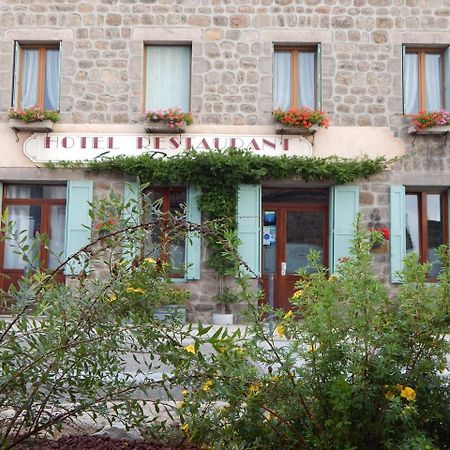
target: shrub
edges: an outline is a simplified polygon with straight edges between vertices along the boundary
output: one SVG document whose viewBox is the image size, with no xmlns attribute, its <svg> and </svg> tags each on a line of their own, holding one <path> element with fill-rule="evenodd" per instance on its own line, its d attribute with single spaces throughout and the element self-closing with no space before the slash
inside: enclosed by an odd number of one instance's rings
<svg viewBox="0 0 450 450">
<path fill-rule="evenodd" d="M 426 275 L 429 267 L 419 264 L 415 255 L 411 254 L 406 258 L 402 284 L 397 295 L 390 299 L 387 289 L 372 272 L 370 251 L 375 239 L 382 239 L 379 233 L 366 233 L 358 229 L 353 242 L 352 255 L 341 262 L 335 275 L 329 276 L 327 270 L 319 264 L 321 258 L 315 253 L 310 255 L 311 266 L 299 272 L 300 276 L 290 312 L 277 312 L 277 332 L 280 337 L 288 336 L 289 341 L 279 341 L 268 335 L 263 320 L 268 308 L 257 309 L 250 340 L 239 342 L 238 337 L 217 333 L 210 342 L 217 352 L 209 359 L 202 355 L 193 355 L 196 359 L 185 373 L 185 400 L 179 410 L 183 428 L 192 441 L 199 444 L 214 443 L 213 448 L 294 449 L 421 449 L 446 448 L 450 422 L 448 376 L 444 374 L 449 347 L 445 339 L 449 323 L 450 274 L 447 248 L 440 248 L 443 269 L 439 277 L 439 283 L 429 284 Z"/>
</svg>

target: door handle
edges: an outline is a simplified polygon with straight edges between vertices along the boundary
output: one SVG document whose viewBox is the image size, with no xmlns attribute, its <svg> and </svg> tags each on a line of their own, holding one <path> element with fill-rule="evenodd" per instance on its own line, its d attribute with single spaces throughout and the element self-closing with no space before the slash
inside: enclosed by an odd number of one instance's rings
<svg viewBox="0 0 450 450">
<path fill-rule="evenodd" d="M 281 275 L 284 276 L 286 275 L 286 262 L 282 262 L 281 265 Z"/>
</svg>

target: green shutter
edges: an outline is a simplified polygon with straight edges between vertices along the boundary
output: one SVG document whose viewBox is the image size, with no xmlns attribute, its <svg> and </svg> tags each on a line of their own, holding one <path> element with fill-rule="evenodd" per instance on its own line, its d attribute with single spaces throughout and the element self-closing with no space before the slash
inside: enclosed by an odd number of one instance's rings
<svg viewBox="0 0 450 450">
<path fill-rule="evenodd" d="M 330 215 L 330 267 L 332 272 L 335 272 L 337 263 L 340 258 L 349 256 L 350 247 L 354 234 L 354 227 L 359 207 L 359 190 L 358 186 L 350 185 L 344 185 L 342 186 L 333 186 L 331 190 Z"/>
<path fill-rule="evenodd" d="M 187 237 L 186 250 L 186 279 L 200 279 L 201 265 L 201 238 L 199 233 L 194 232 L 190 232 Z M 201 212 L 198 205 L 198 200 L 201 194 L 201 189 L 197 186 L 189 186 L 187 193 L 187 221 L 194 224 L 201 224 Z"/>
<path fill-rule="evenodd" d="M 91 239 L 91 219 L 89 213 L 91 207 L 89 203 L 93 200 L 93 181 L 68 181 L 67 186 L 66 226 L 65 241 L 65 254 L 67 258 L 81 249 L 81 248 L 90 243 Z M 77 275 L 83 269 L 84 265 L 83 257 L 79 261 L 73 260 L 65 266 L 65 275 Z"/>
<path fill-rule="evenodd" d="M 0 182 L 0 220 L 2 216 L 3 217 L 2 201 L 3 197 L 3 184 L 4 183 Z"/>
<path fill-rule="evenodd" d="M 317 109 L 322 109 L 322 58 L 321 45 L 319 42 L 317 46 L 316 61 L 316 83 L 317 85 L 316 90 L 317 100 L 316 98 Z"/>
<path fill-rule="evenodd" d="M 401 281 L 397 273 L 397 272 L 402 270 L 403 262 L 406 252 L 406 227 L 405 222 L 406 218 L 405 207 L 405 186 L 391 186 L 390 191 L 390 245 L 391 279 L 391 283 L 398 283 Z"/>
<path fill-rule="evenodd" d="M 240 241 L 238 248 L 239 255 L 249 268 L 246 272 L 251 276 L 260 276 L 261 272 L 261 185 L 240 185 L 238 195 L 237 221 L 238 227 L 238 238 Z"/>
<path fill-rule="evenodd" d="M 147 49 L 147 75 L 146 110 L 157 110 L 178 107 L 185 112 L 189 111 L 190 107 L 190 71 L 191 51 L 190 47 L 184 46 L 149 46 Z"/>
<path fill-rule="evenodd" d="M 127 227 L 130 227 L 140 225 L 141 221 L 140 185 L 136 182 L 126 182 L 124 185 L 124 209 L 122 215 Z M 141 244 L 138 237 L 140 233 L 130 235 L 134 241 L 128 243 L 128 245 L 124 248 L 123 255 L 124 259 L 128 260 L 132 260 L 138 256 L 141 248 Z M 124 234 L 123 239 L 127 239 L 128 233 Z"/>
<path fill-rule="evenodd" d="M 445 107 L 444 107 L 447 111 L 450 110 L 450 47 L 447 47 L 444 54 L 444 87 L 445 93 L 444 97 L 445 101 Z"/>
</svg>

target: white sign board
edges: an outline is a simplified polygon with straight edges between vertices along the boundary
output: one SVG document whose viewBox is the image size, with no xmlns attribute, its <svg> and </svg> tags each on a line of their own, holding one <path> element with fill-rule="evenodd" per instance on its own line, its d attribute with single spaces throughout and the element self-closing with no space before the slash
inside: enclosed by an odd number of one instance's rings
<svg viewBox="0 0 450 450">
<path fill-rule="evenodd" d="M 170 157 L 190 149 L 194 149 L 198 151 L 207 151 L 232 147 L 247 149 L 256 154 L 271 156 L 294 156 L 312 157 L 312 145 L 303 136 L 288 136 L 266 135 L 257 136 L 237 135 L 202 135 L 198 134 L 158 135 L 87 133 L 50 133 L 48 134 L 35 134 L 25 141 L 23 149 L 26 156 L 34 162 L 65 161 L 80 161 L 119 156 L 134 156 L 144 154 L 154 157 Z"/>
</svg>

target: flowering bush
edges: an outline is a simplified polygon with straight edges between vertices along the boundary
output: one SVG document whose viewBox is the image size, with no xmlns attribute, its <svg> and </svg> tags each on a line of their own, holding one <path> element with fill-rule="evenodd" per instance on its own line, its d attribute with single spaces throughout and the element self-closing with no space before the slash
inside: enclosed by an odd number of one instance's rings
<svg viewBox="0 0 450 450">
<path fill-rule="evenodd" d="M 306 107 L 301 109 L 292 108 L 287 111 L 277 109 L 273 111 L 273 115 L 278 122 L 284 125 L 308 129 L 315 125 L 326 128 L 329 126 L 329 119 L 324 112 L 317 110 L 312 110 Z"/>
<path fill-rule="evenodd" d="M 446 111 L 438 111 L 432 112 L 422 111 L 413 117 L 412 123 L 414 127 L 418 130 L 426 129 L 435 127 L 439 126 L 443 126 L 450 125 L 450 112 Z"/>
<path fill-rule="evenodd" d="M 358 225 L 350 256 L 342 260 L 338 267 L 336 276 L 328 276 L 328 270 L 320 265 L 321 257 L 318 251 L 310 255 L 311 266 L 300 271 L 291 310 L 276 312 L 276 340 L 269 334 L 264 321 L 268 308 L 257 310 L 250 332 L 251 339 L 242 339 L 237 335 L 215 333 L 209 343 L 217 352 L 208 358 L 197 344 L 190 354 L 191 364 L 183 369 L 185 376 L 183 393 L 184 401 L 179 405 L 181 429 L 191 441 L 201 446 L 214 442 L 215 448 L 288 449 L 327 449 L 418 450 L 447 448 L 450 419 L 447 363 L 446 358 L 450 346 L 445 338 L 448 328 L 448 294 L 450 275 L 447 245 L 438 249 L 443 268 L 438 283 L 427 283 L 427 265 L 419 265 L 416 255 L 410 254 L 405 260 L 405 269 L 402 275 L 403 282 L 394 298 L 372 271 L 371 246 L 381 237 L 380 233 L 364 233 Z M 280 343 L 279 338 L 289 338 Z"/>
<path fill-rule="evenodd" d="M 189 126 L 192 122 L 192 116 L 190 112 L 188 113 L 183 112 L 178 108 L 170 108 L 165 110 L 153 111 L 146 113 L 146 120 L 153 122 L 166 122 L 170 128 L 177 128 L 181 127 L 184 121 Z"/>
<path fill-rule="evenodd" d="M 26 123 L 39 122 L 46 120 L 49 120 L 56 123 L 59 119 L 59 113 L 56 111 L 47 111 L 39 109 L 33 108 L 28 108 L 30 109 L 25 109 L 17 111 L 10 111 L 9 115 L 9 119 L 17 119 L 22 121 Z"/>
</svg>

